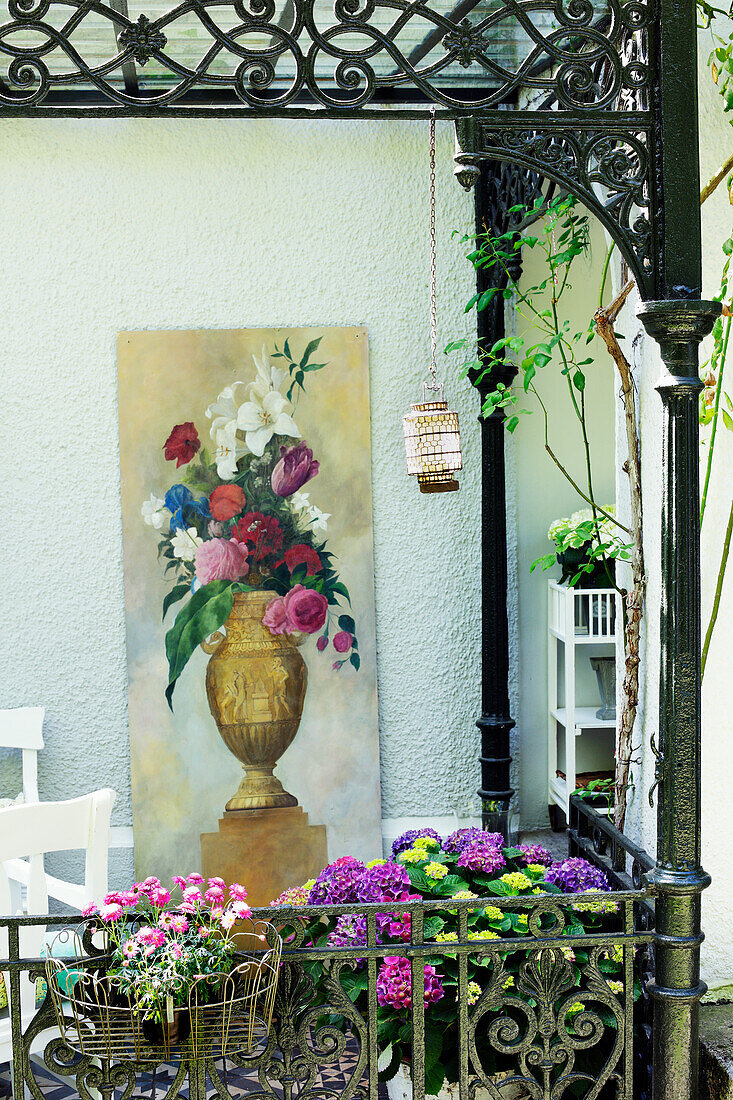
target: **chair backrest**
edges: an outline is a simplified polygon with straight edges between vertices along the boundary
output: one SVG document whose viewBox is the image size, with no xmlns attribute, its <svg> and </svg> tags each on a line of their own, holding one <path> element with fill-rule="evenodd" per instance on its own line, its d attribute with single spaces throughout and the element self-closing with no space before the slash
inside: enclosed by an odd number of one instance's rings
<svg viewBox="0 0 733 1100">
<path fill-rule="evenodd" d="M 45 710 L 41 707 L 26 707 L 0 711 L 0 747 L 21 749 L 22 753 L 23 781 L 23 794 L 25 803 L 35 803 L 39 801 L 37 770 L 37 752 L 44 747 L 42 732 Z"/>
<path fill-rule="evenodd" d="M 112 789 L 103 789 L 73 800 L 21 805 L 0 810 L 0 914 L 18 915 L 20 888 L 23 884 L 27 890 L 25 910 L 28 915 L 45 915 L 49 909 L 49 899 L 54 898 L 79 911 L 94 903 L 99 904 L 108 890 L 108 853 L 111 812 L 116 796 Z M 44 854 L 68 850 L 85 850 L 84 882 L 80 884 L 65 882 L 45 872 Z M 45 938 L 45 925 L 22 927 L 20 943 L 21 955 L 32 958 L 40 956 Z M 34 1010 L 34 986 L 26 979 L 21 982 L 21 1013 L 24 1021 Z M 0 929 L 0 957 L 7 957 L 8 939 L 7 929 Z M 0 1027 L 0 1055 L 5 1045 Z"/>
</svg>

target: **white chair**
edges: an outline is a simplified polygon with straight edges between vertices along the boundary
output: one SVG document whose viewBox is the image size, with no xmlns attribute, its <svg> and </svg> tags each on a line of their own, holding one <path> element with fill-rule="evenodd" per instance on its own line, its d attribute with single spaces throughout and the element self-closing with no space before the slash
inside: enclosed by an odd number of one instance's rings
<svg viewBox="0 0 733 1100">
<path fill-rule="evenodd" d="M 22 750 L 23 788 L 23 803 L 35 803 L 39 802 L 37 767 L 37 753 L 44 748 L 42 730 L 45 711 L 43 707 L 26 707 L 0 711 L 0 748 L 13 748 Z"/>
<path fill-rule="evenodd" d="M 64 802 L 40 802 L 0 810 L 0 914 L 18 915 L 17 901 L 21 884 L 26 888 L 25 914 L 44 915 L 49 912 L 49 901 L 52 897 L 72 909 L 80 911 L 92 903 L 99 904 L 108 890 L 108 853 L 111 810 L 116 796 L 112 789 L 103 789 L 85 796 Z M 44 864 L 44 854 L 71 850 L 85 850 L 85 870 L 83 884 L 70 883 L 47 874 Z M 46 942 L 46 925 L 21 928 L 20 957 L 39 958 Z M 23 974 L 20 993 L 21 1024 L 24 1030 L 35 1013 L 35 985 Z M 0 1017 L 0 1062 L 12 1061 L 10 1014 Z M 7 928 L 0 930 L 0 957 L 7 958 L 8 944 Z M 5 973 L 4 978 L 10 999 L 9 975 Z"/>
</svg>

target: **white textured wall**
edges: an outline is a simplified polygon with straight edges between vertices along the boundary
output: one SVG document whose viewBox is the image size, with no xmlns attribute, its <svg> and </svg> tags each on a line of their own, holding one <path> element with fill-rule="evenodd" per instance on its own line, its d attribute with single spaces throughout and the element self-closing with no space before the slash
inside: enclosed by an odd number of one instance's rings
<svg viewBox="0 0 733 1100">
<path fill-rule="evenodd" d="M 550 522 L 586 506 L 544 451 L 544 421 L 537 403 L 522 394 L 520 407 L 534 409 L 531 415 L 523 416 L 510 444 L 515 483 L 516 529 L 515 571 L 518 596 L 519 703 L 517 712 L 519 741 L 522 747 L 518 775 L 522 822 L 525 828 L 548 827 L 547 766 L 547 578 L 559 579 L 559 569 L 529 572 L 533 560 L 554 550 L 546 535 Z M 613 368 L 598 340 L 578 358 L 595 355 L 595 363 L 587 369 L 586 403 L 596 497 L 600 504 L 614 502 L 614 459 Z M 574 417 L 565 382 L 555 362 L 539 372 L 535 381 L 548 409 L 550 443 L 564 465 L 580 484 L 584 485 L 585 460 L 579 426 Z M 570 321 L 572 332 L 585 330 L 595 310 L 606 248 L 603 233 L 593 224 L 589 253 L 573 263 L 571 289 L 562 297 L 561 317 Z M 539 249 L 525 249 L 522 288 L 538 284 L 546 277 Z M 538 339 L 519 316 L 516 329 L 531 345 Z M 581 647 L 578 651 L 576 668 L 588 660 Z"/>
<path fill-rule="evenodd" d="M 460 493 L 424 498 L 404 472 L 400 417 L 416 394 L 428 361 L 426 124 L 401 122 L 138 120 L 83 121 L 34 119 L 0 122 L 0 154 L 5 174 L 0 213 L 7 232 L 0 282 L 4 321 L 0 376 L 2 499 L 5 535 L 0 567 L 0 707 L 42 703 L 48 710 L 40 774 L 43 797 L 68 797 L 108 783 L 119 792 L 114 822 L 130 823 L 116 396 L 115 335 L 120 329 L 362 324 L 369 330 L 372 379 L 372 426 L 383 812 L 386 817 L 476 812 L 478 734 L 474 726 L 479 697 L 479 454 L 474 393 L 454 380 L 449 393 L 461 414 L 466 464 Z M 472 290 L 472 272 L 450 230 L 470 230 L 473 202 L 452 179 L 452 127 L 438 126 L 440 346 L 470 324 L 461 307 Z"/>
</svg>

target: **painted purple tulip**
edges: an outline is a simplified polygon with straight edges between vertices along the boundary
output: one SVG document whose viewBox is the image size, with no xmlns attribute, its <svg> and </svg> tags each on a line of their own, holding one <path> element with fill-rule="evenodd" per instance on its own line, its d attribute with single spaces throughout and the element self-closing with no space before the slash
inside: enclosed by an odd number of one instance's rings
<svg viewBox="0 0 733 1100">
<path fill-rule="evenodd" d="M 319 473 L 319 463 L 313 457 L 313 453 L 304 441 L 303 441 L 292 447 L 280 446 L 280 458 L 273 468 L 271 476 L 271 483 L 273 491 L 280 497 L 288 497 L 298 490 Z"/>
</svg>

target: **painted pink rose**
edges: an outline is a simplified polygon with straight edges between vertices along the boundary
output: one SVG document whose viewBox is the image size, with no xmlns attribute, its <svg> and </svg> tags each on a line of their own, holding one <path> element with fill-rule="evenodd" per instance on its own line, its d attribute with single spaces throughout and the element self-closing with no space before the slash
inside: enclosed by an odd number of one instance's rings
<svg viewBox="0 0 733 1100">
<path fill-rule="evenodd" d="M 287 631 L 311 634 L 320 630 L 325 623 L 328 607 L 327 598 L 321 593 L 296 584 L 284 598 Z"/>
<path fill-rule="evenodd" d="M 287 628 L 286 623 L 285 598 L 281 597 L 275 597 L 268 605 L 264 614 L 262 622 L 270 630 L 271 634 L 276 635 L 285 633 Z"/>
<path fill-rule="evenodd" d="M 310 634 L 317 632 L 323 627 L 326 619 L 328 604 L 324 595 L 297 584 L 283 597 L 277 597 L 268 605 L 262 621 L 272 634 L 292 633 L 296 632 Z"/>
<path fill-rule="evenodd" d="M 292 447 L 282 446 L 280 450 L 280 458 L 273 468 L 271 476 L 271 485 L 274 492 L 281 497 L 287 497 L 291 495 L 319 473 L 319 462 L 314 460 L 312 450 L 303 441 Z"/>
<path fill-rule="evenodd" d="M 346 631 L 340 631 L 333 637 L 333 646 L 336 651 L 340 653 L 345 653 L 352 647 L 352 635 Z"/>
<path fill-rule="evenodd" d="M 213 538 L 197 546 L 195 558 L 196 575 L 202 586 L 216 579 L 237 580 L 247 574 L 249 568 L 247 560 L 248 552 L 247 544 L 232 539 Z"/>
</svg>

